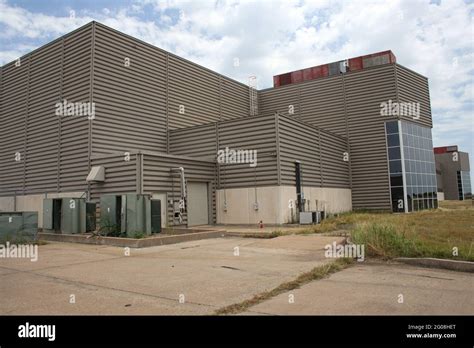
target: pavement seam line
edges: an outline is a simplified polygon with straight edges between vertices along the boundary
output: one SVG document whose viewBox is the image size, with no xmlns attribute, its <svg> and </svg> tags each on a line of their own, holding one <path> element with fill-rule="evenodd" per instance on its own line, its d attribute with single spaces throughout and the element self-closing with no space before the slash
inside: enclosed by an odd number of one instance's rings
<svg viewBox="0 0 474 348">
<path fill-rule="evenodd" d="M 247 300 L 217 309 L 214 313 L 215 315 L 234 314 L 241 313 L 256 305 L 272 298 L 288 291 L 300 288 L 300 287 L 313 281 L 325 278 L 334 273 L 345 269 L 353 263 L 353 259 L 342 258 L 331 262 L 318 266 L 307 272 L 302 273 L 294 280 L 285 282 L 270 290 L 262 292 Z"/>
<path fill-rule="evenodd" d="M 62 281 L 68 283 L 75 284 L 79 284 L 83 286 L 87 286 L 92 287 L 99 288 L 116 291 L 127 293 L 149 297 L 176 302 L 179 300 L 171 298 L 144 293 L 128 290 L 111 287 L 100 285 L 93 284 L 79 281 L 66 279 L 58 277 L 39 273 L 35 273 L 34 271 L 25 270 L 23 271 L 18 271 L 18 273 L 25 273 L 32 274 L 38 276 Z M 191 304 L 209 307 L 214 308 L 217 306 L 197 302 L 187 301 L 186 300 L 186 304 Z"/>
</svg>

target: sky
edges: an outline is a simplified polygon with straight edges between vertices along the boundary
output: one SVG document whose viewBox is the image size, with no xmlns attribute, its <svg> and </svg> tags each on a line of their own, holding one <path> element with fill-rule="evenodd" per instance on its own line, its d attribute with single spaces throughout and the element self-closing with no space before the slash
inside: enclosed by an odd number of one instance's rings
<svg viewBox="0 0 474 348">
<path fill-rule="evenodd" d="M 5 64 L 32 50 L 89 22 L 95 20 L 242 82 L 247 83 L 250 75 L 258 76 L 258 89 L 272 87 L 272 75 L 389 49 L 395 53 L 398 63 L 428 77 L 429 81 L 433 123 L 433 146 L 458 145 L 460 151 L 470 152 L 471 176 L 474 176 L 473 118 L 474 114 L 473 90 L 474 68 L 474 0 L 371 0 L 318 0 L 308 1 L 300 0 L 220 1 L 200 0 L 178 1 L 138 0 L 134 1 L 114 0 L 47 0 L 0 0 L 0 64 Z M 239 64 L 235 67 L 236 57 Z"/>
</svg>

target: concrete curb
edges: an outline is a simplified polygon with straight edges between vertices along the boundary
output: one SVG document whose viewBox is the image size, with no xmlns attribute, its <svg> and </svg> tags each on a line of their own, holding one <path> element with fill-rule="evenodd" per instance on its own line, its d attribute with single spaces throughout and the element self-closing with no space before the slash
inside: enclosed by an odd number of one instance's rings
<svg viewBox="0 0 474 348">
<path fill-rule="evenodd" d="M 207 231 L 205 232 L 198 232 L 175 235 L 164 235 L 153 237 L 138 239 L 114 237 L 91 237 L 87 235 L 77 234 L 68 234 L 42 233 L 38 234 L 39 239 L 47 241 L 67 242 L 98 245 L 106 245 L 122 247 L 139 248 L 149 247 L 163 245 L 174 244 L 183 242 L 214 238 L 225 237 L 225 231 Z"/>
<path fill-rule="evenodd" d="M 474 262 L 443 259 L 431 258 L 405 258 L 395 258 L 394 261 L 395 261 L 412 265 L 417 266 L 432 268 L 438 268 L 451 270 L 455 271 L 466 272 L 474 273 Z"/>
</svg>

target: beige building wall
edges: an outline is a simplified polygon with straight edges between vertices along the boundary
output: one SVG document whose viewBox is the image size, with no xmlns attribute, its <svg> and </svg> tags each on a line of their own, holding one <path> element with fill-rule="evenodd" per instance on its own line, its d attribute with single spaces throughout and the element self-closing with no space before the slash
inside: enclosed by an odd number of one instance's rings
<svg viewBox="0 0 474 348">
<path fill-rule="evenodd" d="M 260 220 L 265 224 L 275 224 L 296 223 L 297 219 L 295 206 L 296 196 L 296 188 L 293 186 L 270 186 L 266 187 L 248 188 L 241 188 L 221 190 L 217 190 L 216 197 L 217 224 L 257 224 Z M 329 188 L 303 187 L 304 196 L 307 201 L 306 210 L 316 210 L 316 199 L 319 211 L 324 209 L 329 213 L 339 213 L 352 210 L 351 193 L 351 189 Z M 258 210 L 255 209 L 255 201 L 258 201 Z M 227 210 L 223 209 L 226 203 Z"/>
<path fill-rule="evenodd" d="M 34 211 L 38 212 L 38 227 L 42 229 L 43 217 L 43 198 L 76 198 L 85 197 L 85 192 L 63 192 L 61 193 L 53 193 L 32 195 L 28 195 L 12 197 L 0 197 L 0 211 Z M 16 201 L 16 210 L 15 207 L 15 199 Z"/>
</svg>

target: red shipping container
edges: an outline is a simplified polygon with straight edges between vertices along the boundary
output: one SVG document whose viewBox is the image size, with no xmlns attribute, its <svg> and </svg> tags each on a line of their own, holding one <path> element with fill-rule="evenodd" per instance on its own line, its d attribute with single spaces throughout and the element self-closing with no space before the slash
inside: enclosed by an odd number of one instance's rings
<svg viewBox="0 0 474 348">
<path fill-rule="evenodd" d="M 280 85 L 280 76 L 278 75 L 274 76 L 273 77 L 273 86 L 275 87 L 279 87 Z"/>
<path fill-rule="evenodd" d="M 303 74 L 303 80 L 305 81 L 312 80 L 313 78 L 312 68 L 307 68 L 302 70 Z"/>
<path fill-rule="evenodd" d="M 315 79 L 323 77 L 327 77 L 329 74 L 329 69 L 327 64 L 323 65 L 322 65 L 314 67 L 311 68 L 312 72 L 312 76 L 314 80 Z"/>
<path fill-rule="evenodd" d="M 349 71 L 354 71 L 361 70 L 363 67 L 362 61 L 362 57 L 355 57 L 357 58 L 353 58 L 349 59 Z"/>
<path fill-rule="evenodd" d="M 302 82 L 303 80 L 303 74 L 302 70 L 298 70 L 291 73 L 291 83 L 295 83 Z"/>
<path fill-rule="evenodd" d="M 293 83 L 292 82 L 291 77 L 291 73 L 287 73 L 279 75 L 280 86 L 281 86 Z"/>
</svg>

